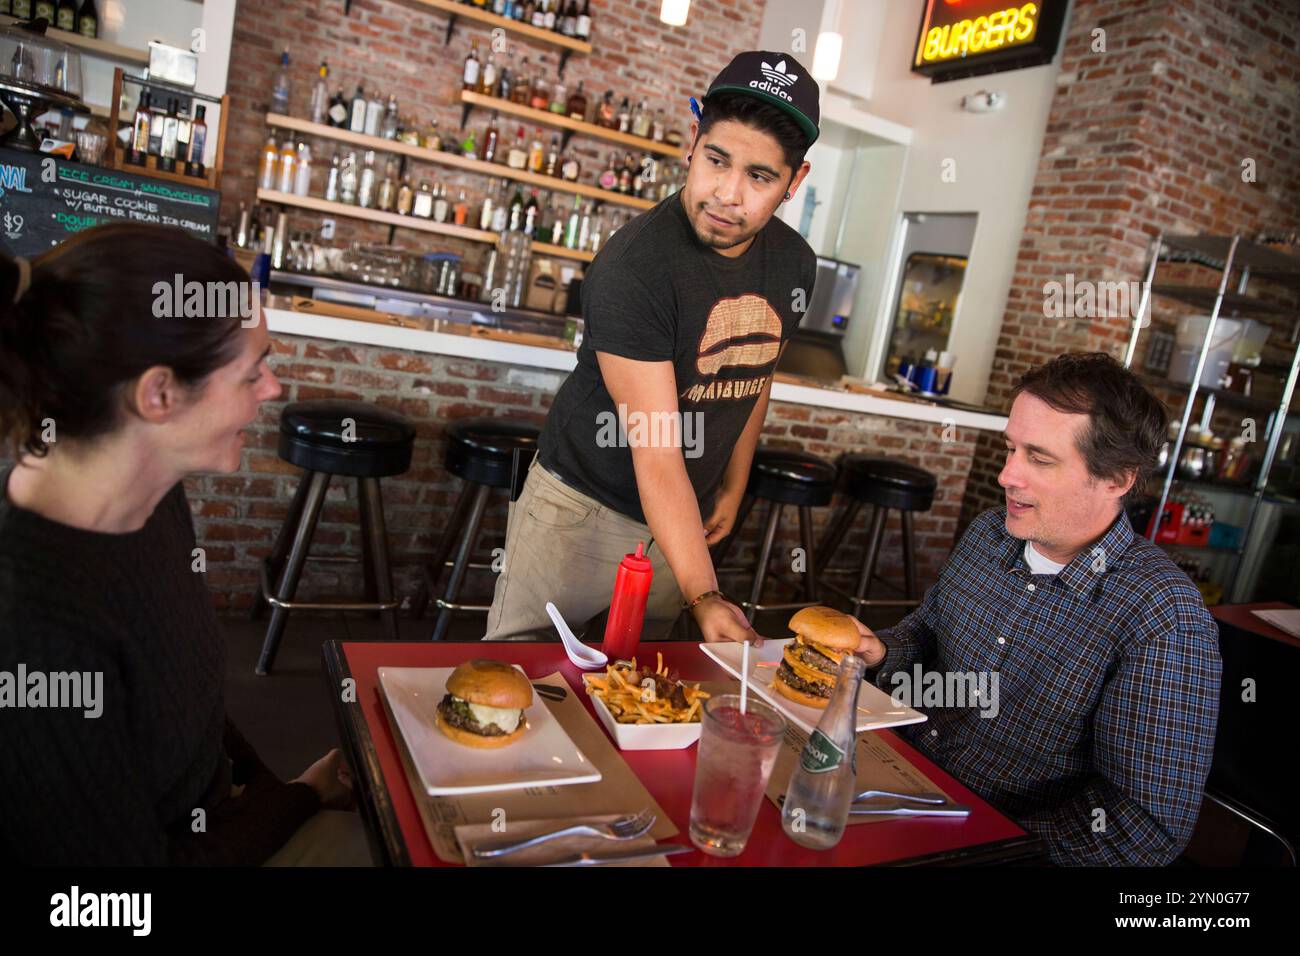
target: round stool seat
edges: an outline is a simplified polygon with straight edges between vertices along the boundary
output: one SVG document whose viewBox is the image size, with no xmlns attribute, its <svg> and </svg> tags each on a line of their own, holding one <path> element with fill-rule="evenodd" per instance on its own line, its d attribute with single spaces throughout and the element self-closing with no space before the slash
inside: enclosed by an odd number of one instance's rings
<svg viewBox="0 0 1300 956">
<path fill-rule="evenodd" d="M 478 418 L 457 421 L 448 426 L 445 466 L 449 472 L 465 480 L 500 488 L 510 488 L 514 451 L 520 449 L 536 451 L 539 429 L 533 426 L 501 419 Z"/>
<path fill-rule="evenodd" d="M 834 465 L 808 453 L 759 447 L 755 452 L 748 483 L 747 493 L 755 497 L 798 506 L 821 507 L 829 504 L 833 494 L 837 470 Z"/>
<path fill-rule="evenodd" d="M 923 469 L 897 460 L 848 453 L 840 458 L 840 466 L 845 477 L 846 488 L 849 494 L 862 501 L 882 507 L 905 511 L 925 511 L 931 507 L 937 486 L 937 477 Z"/>
<path fill-rule="evenodd" d="M 409 469 L 416 431 L 412 424 L 396 412 L 359 401 L 327 399 L 293 403 L 285 406 L 281 414 L 278 452 L 281 458 L 306 470 L 345 476 L 379 478 L 403 473 Z"/>
</svg>

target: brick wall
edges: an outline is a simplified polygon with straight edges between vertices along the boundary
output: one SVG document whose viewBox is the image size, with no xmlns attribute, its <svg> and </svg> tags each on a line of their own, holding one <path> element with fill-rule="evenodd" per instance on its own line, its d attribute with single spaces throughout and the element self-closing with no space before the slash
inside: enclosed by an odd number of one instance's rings
<svg viewBox="0 0 1300 956">
<path fill-rule="evenodd" d="M 299 471 L 276 456 L 278 417 L 285 402 L 324 397 L 356 398 L 401 411 L 418 426 L 411 470 L 381 483 L 398 595 L 413 595 L 418 583 L 418 565 L 431 554 L 462 485 L 443 469 L 446 422 L 473 416 L 498 416 L 541 425 L 551 403 L 551 384 L 562 380 L 564 373 L 294 336 L 278 336 L 272 365 L 285 390 L 278 401 L 265 404 L 250 431 L 242 468 L 233 475 L 206 475 L 186 480 L 199 543 L 206 549 L 208 583 L 218 609 L 246 608 L 257 587 L 259 560 L 267 555 L 297 485 Z M 915 519 L 921 582 L 931 583 L 952 543 L 975 433 L 961 428 L 945 434 L 942 427 L 775 401 L 770 408 L 762 441 L 773 446 L 803 449 L 830 459 L 846 450 L 901 457 L 936 472 L 941 482 L 932 511 Z M 355 480 L 334 479 L 314 542 L 313 555 L 359 554 L 360 540 Z M 307 568 L 298 593 L 303 600 L 362 593 L 359 567 L 325 563 Z M 896 517 L 889 526 L 878 573 L 902 587 L 901 548 Z M 752 562 L 763 510 L 756 509 L 727 563 Z M 494 497 L 483 526 L 497 538 L 504 535 L 507 511 L 504 494 Z M 493 580 L 489 574 L 471 573 L 466 586 L 469 600 L 490 599 Z M 841 563 L 854 563 L 865 537 L 865 514 L 845 543 Z M 798 545 L 795 515 L 789 512 L 776 554 L 787 556 Z M 817 510 L 814 525 L 819 538 L 829 515 L 829 509 Z M 481 546 L 481 560 L 500 541 L 487 539 Z M 778 583 L 771 595 L 786 594 Z"/>
<path fill-rule="evenodd" d="M 274 4 L 241 0 L 232 43 L 229 88 L 231 111 L 222 184 L 224 224 L 236 222 L 241 202 L 254 203 L 259 156 L 269 133 L 265 120 L 281 49 L 288 47 L 294 72 L 290 114 L 305 117 L 319 61 L 329 61 L 331 91 L 341 85 L 349 101 L 360 79 L 368 92 L 397 93 L 400 114 L 414 116 L 422 129 L 435 117 L 445 137 L 461 131 L 460 89 L 464 60 L 474 40 L 482 57 L 492 41 L 487 27 L 461 18 L 448 44 L 444 45 L 448 17 L 440 11 L 395 0 L 354 0 L 350 16 L 343 15 L 343 0 L 280 0 Z M 669 128 L 676 126 L 685 134 L 691 118 L 687 98 L 701 95 L 712 78 L 736 52 L 756 43 L 765 5 L 759 0 L 695 0 L 686 28 L 670 28 L 658 21 L 659 0 L 592 0 L 594 53 L 569 57 L 563 80 L 572 91 L 580 80 L 592 99 L 614 88 L 617 103 L 624 94 L 664 109 Z M 490 183 L 483 177 L 432 164 L 412 163 L 412 181 L 446 182 L 452 201 L 462 187 L 476 212 Z M 415 250 L 460 252 L 475 262 L 486 246 L 399 228 L 392 243 Z M 611 144 L 575 135 L 570 145 L 582 164 L 582 181 L 590 183 L 604 166 Z M 559 48 L 521 40 L 507 32 L 508 50 L 536 66 L 539 55 L 546 61 L 548 82 L 554 83 Z M 351 241 L 388 242 L 388 227 L 339 218 L 336 246 Z M 313 148 L 313 196 L 322 196 L 333 142 L 297 135 Z M 322 216 L 311 212 L 288 209 L 291 230 L 314 229 Z M 476 108 L 468 123 L 481 135 L 490 117 Z M 517 123 L 502 115 L 501 141 L 513 140 Z M 384 156 L 377 155 L 377 170 L 382 176 Z M 544 143 L 549 143 L 553 130 L 543 128 Z"/>
<path fill-rule="evenodd" d="M 1067 273 L 1094 282 L 1144 279 L 1149 240 L 1158 232 L 1256 234 L 1263 230 L 1295 229 L 1300 220 L 1300 144 L 1296 132 L 1300 87 L 1300 7 L 1286 0 L 1223 4 L 1207 0 L 1075 0 L 1063 45 L 1062 64 L 992 370 L 987 405 L 1006 410 L 1014 382 L 1028 369 L 1067 350 L 1107 350 L 1122 360 L 1130 329 L 1127 316 L 1082 321 L 1044 316 L 1044 282 L 1064 282 Z M 981 433 L 961 516 L 962 529 L 980 512 L 1003 501 L 996 479 L 1003 457 L 1001 436 Z M 1155 320 L 1196 311 L 1167 300 L 1156 300 Z M 1211 283 L 1216 279 L 1205 270 L 1183 270 L 1184 281 Z M 1159 392 L 1175 413 L 1182 411 L 1176 391 Z M 1254 160 L 1256 181 L 1243 182 L 1244 160 Z M 1094 52 L 1094 30 L 1104 30 L 1105 52 Z M 1162 280 L 1180 281 L 1180 272 L 1162 270 Z"/>
</svg>

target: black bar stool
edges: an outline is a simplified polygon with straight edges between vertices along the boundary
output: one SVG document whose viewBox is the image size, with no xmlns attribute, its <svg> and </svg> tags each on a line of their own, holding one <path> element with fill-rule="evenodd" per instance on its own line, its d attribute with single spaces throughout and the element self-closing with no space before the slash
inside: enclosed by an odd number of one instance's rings
<svg viewBox="0 0 1300 956">
<path fill-rule="evenodd" d="M 362 402 L 342 400 L 320 400 L 287 404 L 280 417 L 279 457 L 305 470 L 269 558 L 263 563 L 260 592 L 253 601 L 252 616 L 257 619 L 269 604 L 272 611 L 256 673 L 263 676 L 270 673 L 291 609 L 325 609 L 379 611 L 390 640 L 398 640 L 396 612 L 379 478 L 405 473 L 410 465 L 416 429 L 400 414 Z M 305 561 L 356 562 L 352 557 L 310 558 L 309 550 L 332 475 L 357 478 L 362 536 L 362 557 L 367 601 L 346 603 L 302 603 L 293 600 Z"/>
<path fill-rule="evenodd" d="M 862 506 L 869 503 L 874 507 L 855 591 L 851 594 L 827 580 L 826 586 L 852 602 L 854 615 L 859 616 L 863 606 L 914 605 L 920 601 L 916 591 L 915 548 L 912 513 L 928 511 L 932 504 L 937 485 L 936 477 L 923 469 L 895 460 L 858 454 L 841 455 L 839 463 L 845 498 L 829 527 L 816 559 L 817 572 L 824 577 L 847 569 L 831 569 L 830 564 Z M 903 564 L 906 594 L 905 600 L 869 600 L 868 596 L 890 510 L 899 511 L 902 528 Z"/>
<path fill-rule="evenodd" d="M 518 497 L 529 465 L 536 453 L 539 430 L 535 427 L 500 419 L 480 418 L 454 422 L 448 426 L 445 466 L 450 473 L 464 479 L 465 484 L 430 564 L 424 568 L 423 579 L 414 602 L 414 617 L 422 618 L 430 595 L 435 592 L 444 567 L 451 566 L 451 573 L 442 596 L 435 601 L 439 611 L 431 637 L 434 641 L 443 639 L 454 611 L 488 611 L 488 606 L 455 604 L 468 568 L 491 569 L 491 564 L 474 563 L 469 560 L 479 537 L 479 529 L 492 489 L 508 489 L 511 502 Z M 447 560 L 454 546 L 456 550 L 455 560 Z"/>
<path fill-rule="evenodd" d="M 749 600 L 741 603 L 751 624 L 757 611 L 788 609 L 818 604 L 818 587 L 811 513 L 811 508 L 830 505 L 837 477 L 834 465 L 808 453 L 759 447 L 755 452 L 745 496 L 742 501 L 732 533 L 714 548 L 714 563 L 717 574 L 730 573 L 749 569 L 722 566 L 756 501 L 766 500 L 769 507 L 758 558 L 753 570 Z M 766 605 L 759 603 L 765 581 L 782 510 L 786 504 L 797 507 L 801 538 L 807 564 L 801 584 L 806 601 Z"/>
</svg>

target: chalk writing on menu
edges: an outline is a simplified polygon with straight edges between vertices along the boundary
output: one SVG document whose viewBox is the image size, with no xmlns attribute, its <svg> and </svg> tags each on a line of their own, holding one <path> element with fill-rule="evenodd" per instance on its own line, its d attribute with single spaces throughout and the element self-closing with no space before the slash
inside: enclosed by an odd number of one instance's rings
<svg viewBox="0 0 1300 956">
<path fill-rule="evenodd" d="M 177 227 L 208 241 L 216 241 L 220 194 L 210 189 L 156 179 L 143 175 L 70 162 L 43 155 L 0 148 L 0 247 L 9 255 L 34 255 L 85 229 L 107 222 L 132 222 Z"/>
</svg>

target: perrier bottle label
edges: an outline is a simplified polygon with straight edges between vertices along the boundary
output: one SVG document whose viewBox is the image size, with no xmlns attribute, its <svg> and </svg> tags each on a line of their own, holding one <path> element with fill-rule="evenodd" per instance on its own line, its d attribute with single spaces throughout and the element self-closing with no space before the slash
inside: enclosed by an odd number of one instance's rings
<svg viewBox="0 0 1300 956">
<path fill-rule="evenodd" d="M 812 774 L 828 773 L 838 769 L 846 756 L 846 752 L 835 744 L 829 737 L 822 733 L 820 729 L 816 729 L 810 736 L 802 752 L 800 762 L 803 769 Z"/>
</svg>

